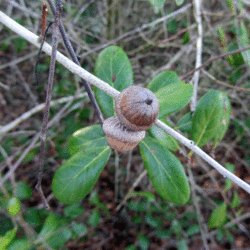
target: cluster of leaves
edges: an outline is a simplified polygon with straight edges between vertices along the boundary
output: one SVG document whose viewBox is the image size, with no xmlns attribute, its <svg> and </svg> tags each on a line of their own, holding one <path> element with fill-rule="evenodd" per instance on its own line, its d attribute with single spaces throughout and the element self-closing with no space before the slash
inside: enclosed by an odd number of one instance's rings
<svg viewBox="0 0 250 250">
<path fill-rule="evenodd" d="M 91 191 L 110 156 L 111 151 L 100 125 L 93 125 L 77 131 L 73 134 L 68 143 L 68 147 L 71 157 L 58 169 L 53 178 L 52 189 L 57 199 L 66 204 L 72 204 L 81 200 Z M 141 155 L 146 169 L 155 189 L 162 198 L 170 202 L 177 204 L 182 204 L 188 201 L 190 194 L 190 190 L 186 176 L 182 164 L 170 151 L 176 151 L 179 147 L 178 142 L 156 126 L 153 126 L 144 140 L 139 143 Z M 213 90 L 202 97 L 193 116 L 189 112 L 178 122 L 177 126 L 180 130 L 191 133 L 191 138 L 198 146 L 202 146 L 213 139 L 215 145 L 222 139 L 228 127 L 231 110 L 230 103 L 225 93 Z M 165 116 L 182 109 L 189 103 L 193 93 L 193 87 L 192 85 L 179 80 L 175 72 L 169 71 L 164 71 L 152 79 L 147 88 L 154 92 L 159 101 L 160 108 L 159 119 L 170 126 L 166 120 Z M 116 46 L 110 46 L 102 51 L 99 55 L 96 62 L 95 72 L 96 76 L 108 83 L 117 90 L 121 91 L 133 84 L 133 73 L 131 65 L 127 56 L 123 50 Z M 105 93 L 95 87 L 95 95 L 102 111 L 108 117 L 115 115 L 114 105 L 115 101 Z"/>
</svg>

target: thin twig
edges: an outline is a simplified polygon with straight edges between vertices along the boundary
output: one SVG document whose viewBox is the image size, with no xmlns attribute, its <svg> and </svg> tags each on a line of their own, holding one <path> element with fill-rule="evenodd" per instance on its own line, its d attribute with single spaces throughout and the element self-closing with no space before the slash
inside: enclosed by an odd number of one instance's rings
<svg viewBox="0 0 250 250">
<path fill-rule="evenodd" d="M 52 52 L 50 64 L 49 74 L 47 88 L 46 98 L 46 102 L 44 110 L 44 114 L 41 131 L 40 133 L 41 147 L 39 162 L 39 170 L 38 181 L 36 187 L 36 188 L 40 195 L 43 201 L 45 208 L 48 209 L 50 208 L 43 193 L 41 186 L 42 177 L 43 173 L 43 169 L 45 161 L 45 146 L 46 138 L 47 126 L 49 117 L 49 113 L 51 97 L 53 84 L 55 68 L 56 57 L 58 42 L 59 28 L 59 24 L 61 15 L 62 7 L 61 2 L 62 1 L 58 0 L 56 2 L 56 12 L 55 19 L 53 27 L 52 42 Z"/>
<path fill-rule="evenodd" d="M 243 88 L 228 84 L 229 83 L 223 82 L 217 79 L 212 75 L 203 69 L 200 71 L 203 71 L 201 72 L 215 82 L 226 87 L 234 89 L 237 91 L 239 91 L 250 92 L 250 89 L 247 89 Z"/>
<path fill-rule="evenodd" d="M 194 67 L 199 68 L 202 63 L 202 37 L 203 31 L 201 13 L 201 8 L 202 0 L 194 0 L 195 12 L 194 11 L 198 30 L 198 35 L 196 43 L 196 50 L 197 48 L 196 55 L 196 66 Z M 191 81 L 194 87 L 194 90 L 193 95 L 191 99 L 191 111 L 194 112 L 196 108 L 197 102 L 197 96 L 199 77 L 199 75 L 200 73 L 198 69 L 194 74 L 194 75 Z"/>
<path fill-rule="evenodd" d="M 26 120 L 33 115 L 38 112 L 44 109 L 45 105 L 45 103 L 43 103 L 35 107 L 23 114 L 19 117 L 13 121 L 8 124 L 4 126 L 0 126 L 0 135 L 2 135 L 13 129 L 22 122 Z M 75 96 L 64 97 L 54 101 L 51 101 L 50 106 L 52 106 L 63 103 L 68 102 L 72 100 L 82 98 L 87 96 L 87 94 L 86 93 L 82 93 Z"/>
<path fill-rule="evenodd" d="M 0 87 L 1 87 L 8 91 L 10 90 L 10 87 L 6 85 L 1 82 L 0 83 Z"/>
<path fill-rule="evenodd" d="M 42 27 L 41 34 L 39 38 L 39 42 L 41 42 L 45 34 L 46 26 L 47 9 L 47 5 L 45 2 L 42 7 Z"/>
<path fill-rule="evenodd" d="M 195 72 L 198 70 L 199 70 L 210 64 L 211 62 L 228 56 L 242 52 L 246 50 L 249 50 L 250 48 L 250 44 L 249 46 L 242 48 L 231 51 L 217 56 L 213 56 L 202 64 L 202 65 L 197 68 L 196 68 L 180 78 L 180 80 L 183 80 L 190 76 Z"/>
<path fill-rule="evenodd" d="M 143 178 L 143 177 L 147 175 L 147 171 L 145 169 L 139 176 L 133 184 L 129 191 L 126 195 L 121 203 L 116 207 L 115 211 L 118 212 L 121 208 L 126 202 L 130 197 L 132 193 L 136 187 L 140 182 Z"/>
<path fill-rule="evenodd" d="M 85 79 L 81 78 L 81 82 L 85 88 L 91 102 L 99 119 L 99 121 L 101 125 L 102 126 L 104 119 L 101 111 L 96 100 L 93 92 L 90 86 Z M 64 42 L 65 46 L 70 54 L 73 61 L 74 62 L 80 66 L 80 63 L 70 42 L 67 35 L 63 25 L 62 21 L 60 20 L 59 28 Z M 50 0 L 48 0 L 50 6 L 55 16 L 55 8 L 54 3 Z"/>
<path fill-rule="evenodd" d="M 120 161 L 119 157 L 119 153 L 115 150 L 115 202 L 119 201 L 118 200 L 118 196 L 119 184 L 119 159 Z"/>
<path fill-rule="evenodd" d="M 192 200 L 196 211 L 198 221 L 201 234 L 201 236 L 205 250 L 209 250 L 209 247 L 207 241 L 207 234 L 204 229 L 203 226 L 205 225 L 204 220 L 204 218 L 200 210 L 199 205 L 197 199 L 196 193 L 194 186 L 195 183 L 191 168 L 191 164 L 189 162 L 188 167 L 188 171 L 190 183 L 191 191 Z"/>
<path fill-rule="evenodd" d="M 176 16 L 187 11 L 192 6 L 189 2 L 188 4 L 171 13 L 156 20 L 146 24 L 144 24 L 140 27 L 138 27 L 133 30 L 129 31 L 114 39 L 98 47 L 87 52 L 82 54 L 81 56 L 84 57 L 91 53 L 93 53 L 100 50 L 105 48 L 110 45 L 112 45 L 119 41 L 120 40 L 139 32 L 143 30 L 154 26 L 158 24 L 159 23 L 163 22 Z"/>
<path fill-rule="evenodd" d="M 30 54 L 20 57 L 8 63 L 0 65 L 0 70 L 4 69 L 4 68 L 13 66 L 19 63 L 31 58 L 35 56 L 37 52 L 31 52 Z M 2 21 L 0 18 L 0 22 Z"/>
</svg>

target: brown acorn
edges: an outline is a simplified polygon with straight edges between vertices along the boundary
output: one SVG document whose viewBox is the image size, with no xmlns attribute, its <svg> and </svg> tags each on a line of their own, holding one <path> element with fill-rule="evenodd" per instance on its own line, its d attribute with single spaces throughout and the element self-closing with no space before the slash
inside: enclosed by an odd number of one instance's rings
<svg viewBox="0 0 250 250">
<path fill-rule="evenodd" d="M 159 104 L 157 99 L 153 92 L 148 89 L 141 87 L 136 86 L 132 86 L 123 90 L 117 97 L 115 106 L 116 114 L 123 126 L 130 130 L 137 131 L 142 131 L 150 128 L 155 122 L 158 117 L 159 113 Z"/>
<path fill-rule="evenodd" d="M 144 139 L 145 135 L 145 131 L 137 131 L 139 132 L 129 130 L 122 125 L 116 115 L 105 120 L 103 124 L 103 130 L 106 136 L 107 141 L 110 146 L 111 147 L 119 152 L 124 151 L 130 150 L 137 146 L 137 145 L 140 141 Z"/>
</svg>

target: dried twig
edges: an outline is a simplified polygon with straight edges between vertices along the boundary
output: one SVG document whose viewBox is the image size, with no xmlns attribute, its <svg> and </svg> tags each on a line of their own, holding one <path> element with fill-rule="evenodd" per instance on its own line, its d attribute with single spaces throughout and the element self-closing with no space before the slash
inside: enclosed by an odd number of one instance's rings
<svg viewBox="0 0 250 250">
<path fill-rule="evenodd" d="M 0 126 L 0 135 L 2 135 L 13 129 L 22 122 L 26 120 L 33 115 L 38 112 L 44 109 L 45 105 L 45 103 L 42 103 L 23 114 L 19 117 L 15 119 L 15 120 L 4 126 Z M 51 101 L 50 106 L 52 106 L 63 103 L 68 102 L 72 100 L 82 98 L 87 96 L 87 94 L 86 93 L 83 93 L 72 96 L 61 98 L 57 100 Z"/>
<path fill-rule="evenodd" d="M 60 0 L 56 0 L 56 12 L 55 19 L 53 27 L 52 44 L 52 52 L 50 64 L 49 74 L 48 81 L 46 98 L 46 102 L 44 110 L 44 114 L 42 126 L 40 134 L 41 146 L 40 156 L 39 161 L 39 170 L 38 181 L 36 187 L 43 201 L 44 205 L 46 209 L 49 209 L 49 206 L 44 195 L 42 190 L 41 185 L 43 170 L 45 159 L 45 146 L 47 127 L 49 117 L 49 113 L 51 97 L 54 76 L 56 57 L 58 41 L 59 29 L 59 25 L 61 14 L 62 9 L 62 5 Z"/>
<path fill-rule="evenodd" d="M 217 56 L 213 56 L 202 64 L 202 65 L 196 68 L 180 78 L 182 80 L 183 80 L 190 76 L 195 72 L 198 70 L 199 70 L 210 64 L 211 62 L 228 56 L 242 52 L 246 50 L 249 50 L 250 48 L 250 44 L 249 46 L 242 48 L 231 51 Z"/>
<path fill-rule="evenodd" d="M 91 102 L 99 119 L 100 124 L 102 125 L 104 120 L 103 116 L 96 100 L 93 92 L 91 88 L 85 79 L 81 78 L 81 82 L 85 88 L 87 92 Z M 62 22 L 63 21 L 60 21 L 59 26 L 60 31 L 64 42 L 65 46 L 70 54 L 73 61 L 74 62 L 80 66 L 80 63 L 70 42 L 67 35 L 63 25 Z M 48 1 L 50 6 L 55 16 L 55 7 L 53 1 L 49 0 Z"/>
<path fill-rule="evenodd" d="M 202 63 L 202 37 L 203 31 L 201 13 L 201 8 L 202 0 L 196 0 L 194 1 L 195 11 L 195 17 L 197 25 L 198 31 L 198 35 L 196 43 L 196 50 L 197 48 L 196 55 L 196 66 L 194 67 L 198 68 Z M 191 99 L 191 111 L 194 112 L 196 108 L 197 102 L 197 94 L 199 78 L 199 75 L 200 73 L 198 69 L 194 74 L 194 75 L 191 81 L 194 87 L 194 90 L 193 95 Z"/>
</svg>

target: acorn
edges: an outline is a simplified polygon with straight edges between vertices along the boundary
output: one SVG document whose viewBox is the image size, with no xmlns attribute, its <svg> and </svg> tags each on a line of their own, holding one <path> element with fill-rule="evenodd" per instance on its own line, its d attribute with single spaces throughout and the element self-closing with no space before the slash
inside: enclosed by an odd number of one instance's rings
<svg viewBox="0 0 250 250">
<path fill-rule="evenodd" d="M 133 131 L 129 130 L 123 126 L 117 116 L 113 116 L 105 120 L 103 124 L 103 130 L 105 134 L 107 141 L 111 148 L 115 149 L 120 152 L 123 151 L 131 150 L 136 147 L 139 142 L 144 139 L 145 135 L 145 131 Z"/>
<path fill-rule="evenodd" d="M 120 121 L 123 126 L 130 130 L 137 131 L 141 131 L 149 129 L 155 122 L 158 117 L 159 113 L 159 104 L 158 100 L 152 91 L 148 89 L 141 87 L 136 86 L 132 86 L 123 90 L 118 96 L 116 100 L 115 108 L 116 114 Z"/>
</svg>

